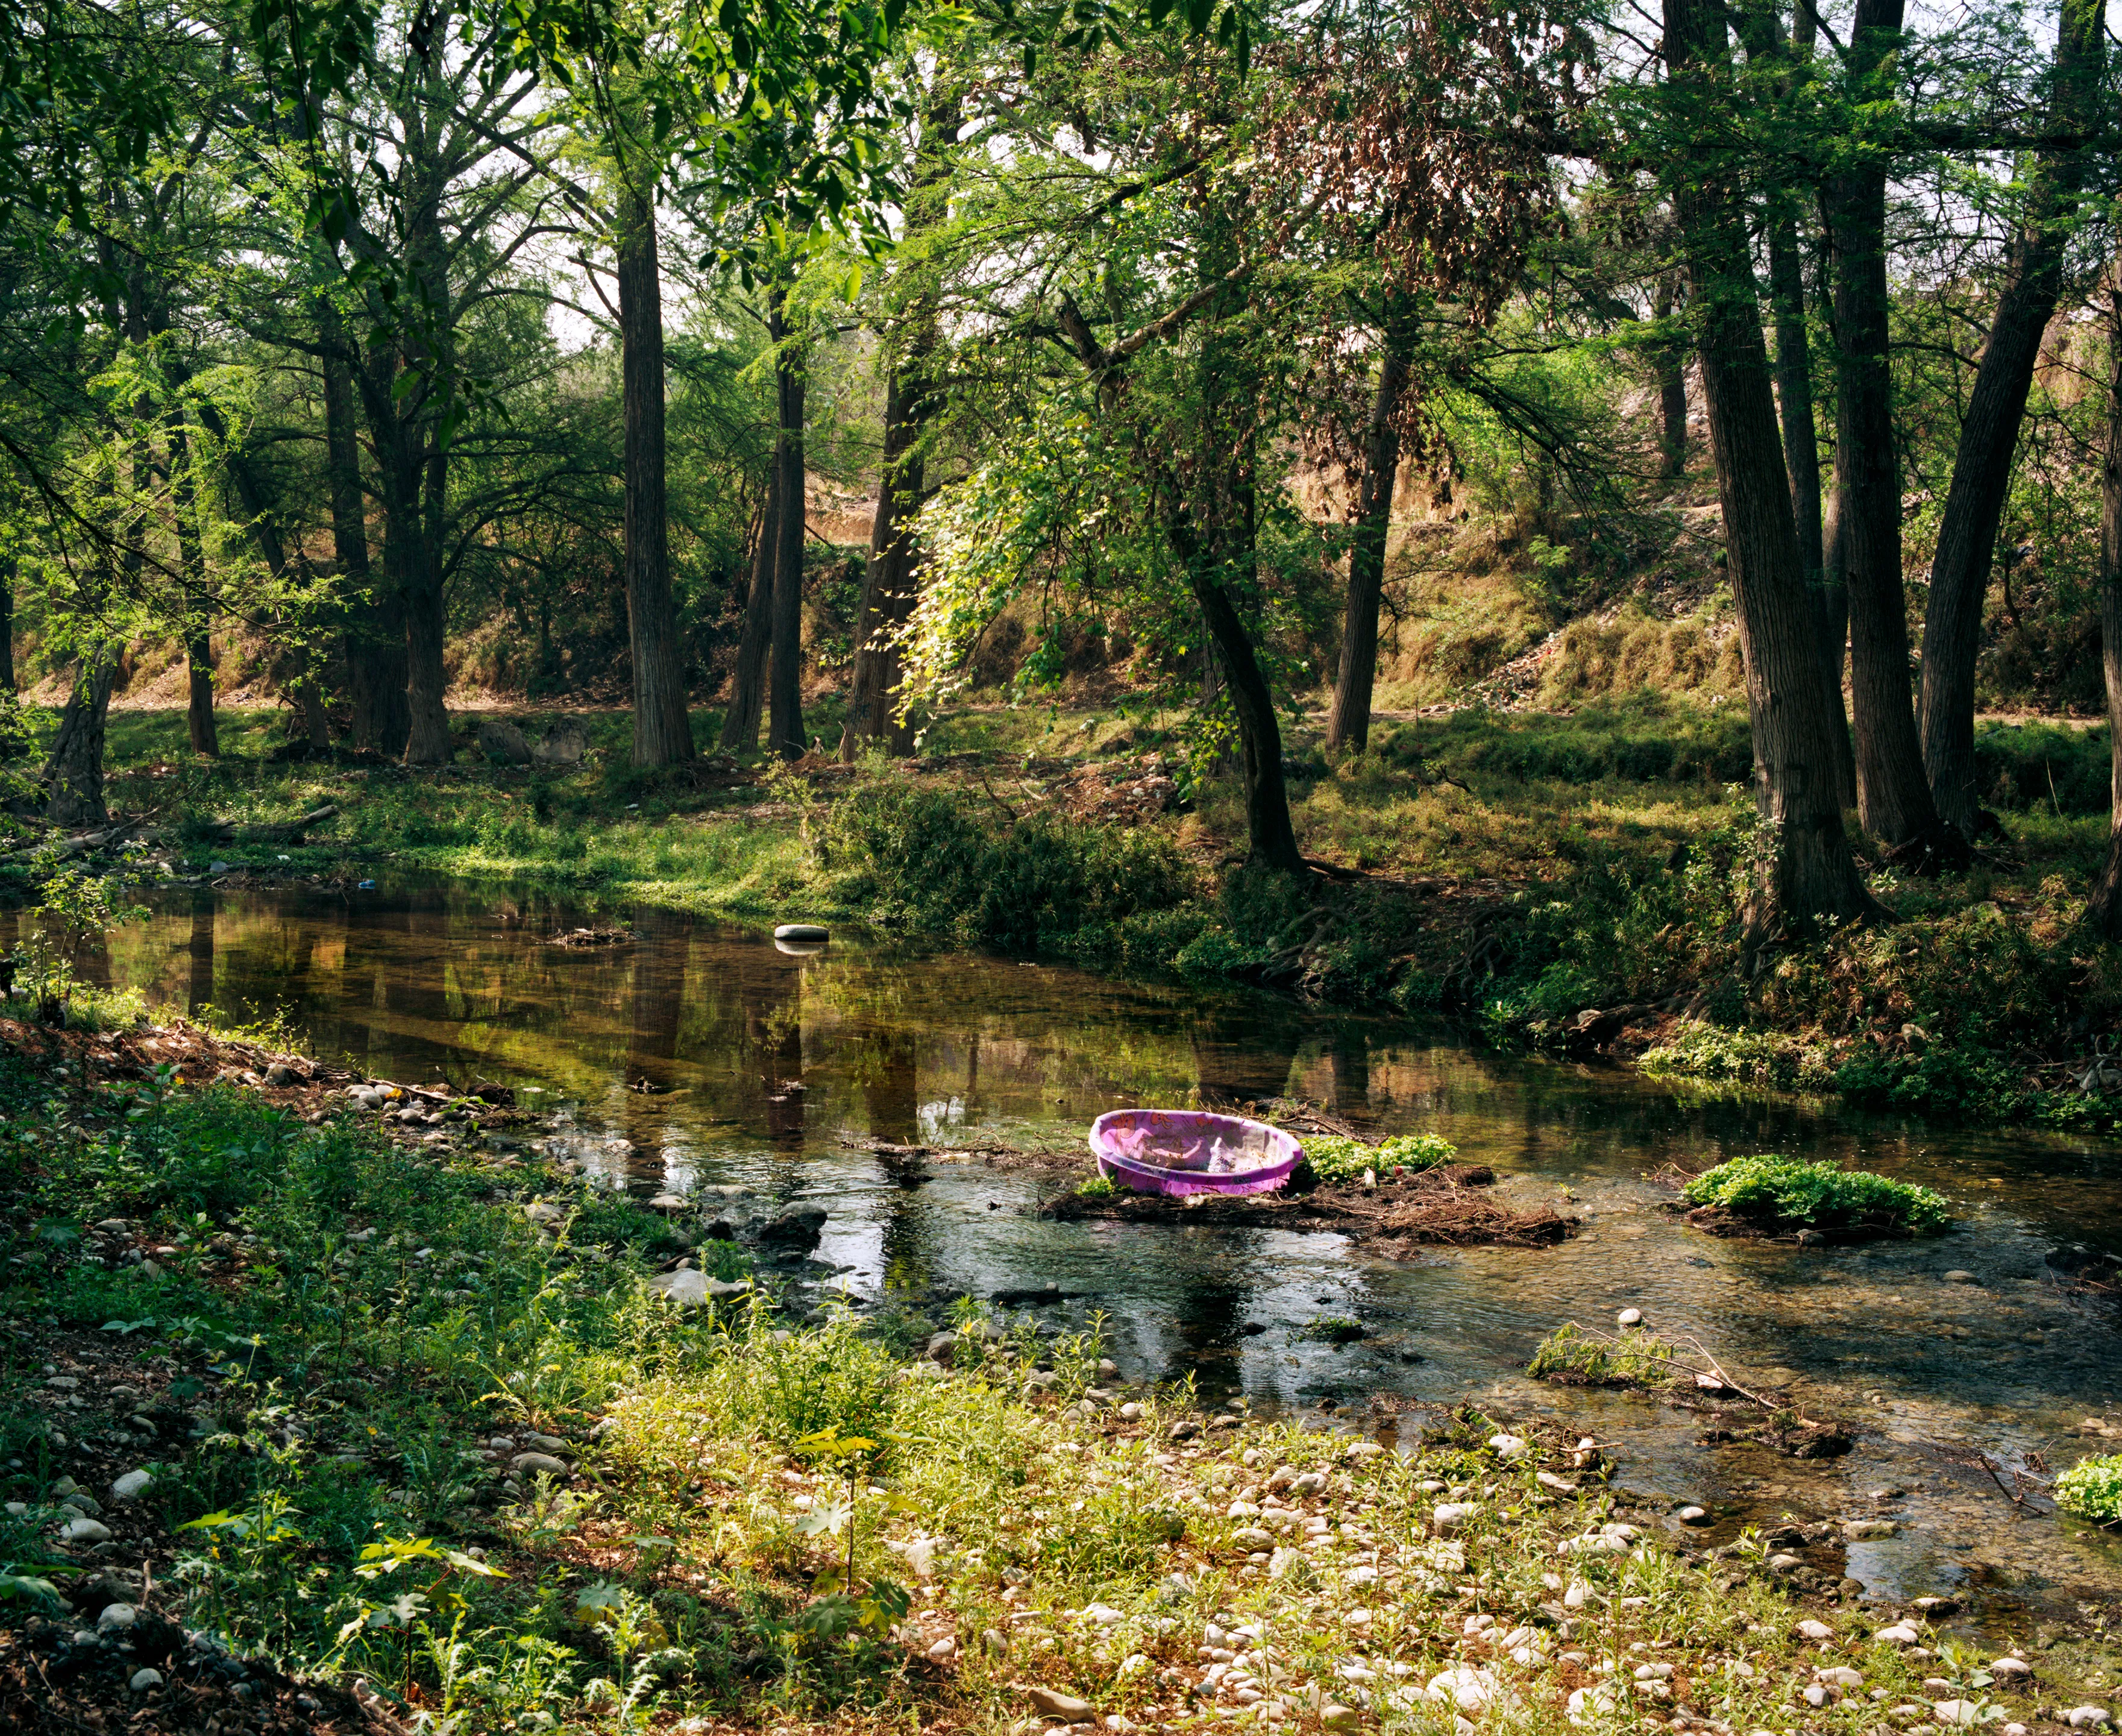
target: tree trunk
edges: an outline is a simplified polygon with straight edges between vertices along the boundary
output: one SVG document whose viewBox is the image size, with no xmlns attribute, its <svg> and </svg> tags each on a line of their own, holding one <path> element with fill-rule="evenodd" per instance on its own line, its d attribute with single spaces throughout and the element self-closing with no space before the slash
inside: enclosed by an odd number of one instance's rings
<svg viewBox="0 0 2122 1736">
<path fill-rule="evenodd" d="M 771 644 L 774 575 L 778 549 L 779 463 L 778 452 L 769 464 L 766 499 L 761 515 L 736 661 L 732 674 L 730 701 L 722 722 L 718 744 L 725 752 L 750 752 L 756 747 L 764 703 L 765 671 Z"/>
<path fill-rule="evenodd" d="M 909 269 L 920 274 L 902 317 L 907 350 L 890 374 L 878 504 L 859 611 L 848 712 L 841 743 L 841 758 L 852 762 L 862 740 L 879 742 L 895 757 L 914 751 L 913 724 L 894 717 L 893 697 L 902 674 L 895 634 L 912 612 L 918 595 L 918 559 L 909 521 L 918 508 L 924 480 L 922 437 L 937 404 L 929 372 L 937 342 L 937 288 L 932 276 L 917 258 Z M 909 242 L 932 231 L 948 214 L 949 147 L 956 143 L 963 122 L 962 97 L 954 70 L 946 64 L 937 68 L 916 150 L 915 167 L 906 205 L 906 233 Z"/>
<path fill-rule="evenodd" d="M 1293 835 L 1282 761 L 1282 746 L 1272 693 L 1255 655 L 1250 636 L 1227 591 L 1204 564 L 1192 563 L 1192 585 L 1226 675 L 1241 746 L 1250 863 L 1283 873 L 1302 873 L 1305 865 Z"/>
<path fill-rule="evenodd" d="M 852 763 L 862 741 L 881 742 L 889 753 L 902 757 L 913 752 L 913 727 L 893 715 L 893 694 L 899 683 L 901 667 L 895 634 L 909 615 L 916 598 L 916 558 L 910 521 L 922 491 L 924 466 L 920 445 L 928 387 L 923 372 L 932 346 L 932 333 L 890 377 L 879 498 L 862 590 L 848 710 L 841 745 L 841 758 Z"/>
<path fill-rule="evenodd" d="M 108 712 L 120 647 L 104 643 L 86 654 L 79 667 L 53 745 L 46 773 L 49 821 L 61 827 L 101 825 L 110 819 L 104 790 L 105 737 Z"/>
<path fill-rule="evenodd" d="M 1679 181 L 1676 199 L 1699 319 L 1697 344 L 1746 668 L 1759 807 L 1768 827 L 1746 915 L 1746 952 L 1750 966 L 1781 941 L 1811 934 L 1820 923 L 1863 919 L 1881 915 L 1855 870 L 1834 787 L 1832 718 L 1815 615 L 1797 542 L 1750 260 L 1746 202 L 1740 186 L 1712 173 L 1698 173 Z M 1666 0 L 1666 52 L 1673 81 L 1696 79 L 1695 67 L 1729 56 L 1724 17 L 1715 0 Z"/>
<path fill-rule="evenodd" d="M 0 552 L 0 764 L 14 760 L 25 746 L 20 731 L 19 703 L 13 647 L 13 584 L 16 570 L 16 556 Z"/>
<path fill-rule="evenodd" d="M 1824 501 L 1821 539 L 1822 573 L 1820 597 L 1823 645 L 1836 713 L 1835 779 L 1840 806 L 1845 810 L 1857 807 L 1858 796 L 1854 757 L 1844 694 L 1848 667 L 1849 614 L 1846 545 L 1841 532 L 1840 505 L 1843 496 L 1842 450 L 1838 442 L 1835 451 L 1833 477 Z M 1821 251 L 1819 293 L 1823 310 L 1829 312 L 1826 250 Z"/>
<path fill-rule="evenodd" d="M 632 763 L 645 767 L 680 764 L 694 758 L 682 644 L 672 594 L 666 513 L 664 343 L 657 242 L 652 202 L 628 181 L 619 194 L 617 271 L 622 346 L 622 392 L 624 428 L 624 563 L 634 704 Z"/>
<path fill-rule="evenodd" d="M 2088 901 L 2087 920 L 2109 941 L 2122 940 L 2122 260 L 2111 267 L 2118 275 L 2109 288 L 2107 315 L 2108 366 L 2107 424 L 2101 470 L 2101 517 L 2099 573 L 2103 667 L 2107 714 L 2110 733 L 2110 835 L 2105 859 Z"/>
<path fill-rule="evenodd" d="M 1365 434 L 1362 469 L 1353 529 L 1344 628 L 1338 676 L 1328 721 L 1326 744 L 1330 751 L 1362 751 L 1367 747 L 1376 667 L 1379 615 L 1393 498 L 1400 456 L 1401 400 L 1408 386 L 1414 334 L 1412 319 L 1397 297 L 1389 302 L 1383 321 L 1380 370 L 1370 421 Z"/>
<path fill-rule="evenodd" d="M 1973 743 L 1975 676 L 1989 573 L 2026 400 L 2045 330 L 2056 308 L 2086 161 L 2082 150 L 2063 145 L 2040 152 L 2034 165 L 2026 215 L 2018 231 L 1962 423 L 1933 560 L 1925 621 L 1921 702 L 1923 751 L 1939 813 L 1971 839 L 1979 819 Z M 2104 8 L 2092 0 L 2061 0 L 2050 127 L 2068 133 L 2091 122 L 2104 58 Z"/>
<path fill-rule="evenodd" d="M 188 683 L 188 737 L 194 753 L 207 758 L 218 758 L 219 753 L 214 704 L 213 662 L 209 637 L 203 632 L 187 635 L 185 642 Z"/>
<path fill-rule="evenodd" d="M 16 559 L 12 554 L 0 554 L 0 691 L 11 697 L 18 693 L 13 643 L 13 584 L 16 572 Z"/>
<path fill-rule="evenodd" d="M 342 640 L 352 717 L 348 736 L 354 747 L 395 759 L 404 753 L 409 729 L 404 629 L 400 596 L 387 583 L 378 590 L 372 584 L 349 360 L 336 346 L 338 320 L 327 306 L 324 375 L 327 473 L 334 546 L 342 589 Z"/>
<path fill-rule="evenodd" d="M 1883 161 L 1862 159 L 1828 189 L 1838 370 L 1838 468 L 1843 491 L 1837 517 L 1845 551 L 1858 807 L 1864 828 L 1889 847 L 1909 846 L 1923 859 L 1952 860 L 1955 854 L 1932 801 L 1915 724 L 1901 558 L 1901 502 L 1892 417 L 1886 218 L 1886 168 Z M 1849 64 L 1860 88 L 1890 65 L 1900 39 L 1903 0 L 1859 0 L 1853 23 Z"/>
<path fill-rule="evenodd" d="M 1683 342 L 1662 343 L 1652 353 L 1659 386 L 1661 412 L 1661 477 L 1668 480 L 1680 477 L 1685 470 L 1687 437 L 1687 403 L 1685 370 L 1688 348 Z M 1671 318 L 1677 310 L 1679 285 L 1676 278 L 1669 274 L 1658 280 L 1653 305 L 1653 319 L 1662 322 Z"/>
<path fill-rule="evenodd" d="M 205 564 L 196 517 L 196 492 L 193 480 L 187 433 L 180 405 L 173 402 L 165 415 L 173 517 L 181 570 L 191 591 L 182 605 L 191 620 L 184 637 L 187 663 L 188 693 L 187 722 L 189 743 L 194 754 L 213 760 L 219 756 L 211 643 L 204 617 Z M 279 562 L 272 562 L 277 578 Z"/>
<path fill-rule="evenodd" d="M 780 303 L 775 306 L 769 327 L 777 347 L 776 377 L 778 427 L 776 451 L 778 490 L 769 705 L 769 751 L 788 760 L 801 758 L 806 748 L 801 708 L 801 634 L 806 508 L 804 435 L 806 387 L 805 362 L 781 347 L 788 335 Z"/>
</svg>

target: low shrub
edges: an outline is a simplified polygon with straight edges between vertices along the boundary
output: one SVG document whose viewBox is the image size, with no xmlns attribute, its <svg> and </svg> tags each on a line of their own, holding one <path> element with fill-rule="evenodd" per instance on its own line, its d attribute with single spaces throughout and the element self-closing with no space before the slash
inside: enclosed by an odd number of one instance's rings
<svg viewBox="0 0 2122 1736">
<path fill-rule="evenodd" d="M 2057 1501 L 2066 1509 L 2103 1524 L 2122 1523 L 2122 1453 L 2084 1458 L 2058 1476 L 2054 1488 Z"/>
<path fill-rule="evenodd" d="M 1764 1228 L 1839 1229 L 1916 1236 L 1938 1233 L 1948 1227 L 1951 1216 L 1948 1201 L 1932 1190 L 1864 1172 L 1844 1170 L 1834 1164 L 1764 1154 L 1735 1158 L 1693 1179 L 1684 1193 L 1690 1205 L 1715 1206 Z"/>
<path fill-rule="evenodd" d="M 1142 830 L 1073 823 L 1052 815 L 988 816 L 954 794 L 890 777 L 865 786 L 837 805 L 825 821 L 816 849 L 840 898 L 881 924 L 912 925 L 1008 952 L 1059 954 L 1101 963 L 1127 948 L 1126 935 L 1147 919 L 1171 915 L 1192 901 L 1198 893 L 1194 873 L 1169 839 Z"/>
</svg>

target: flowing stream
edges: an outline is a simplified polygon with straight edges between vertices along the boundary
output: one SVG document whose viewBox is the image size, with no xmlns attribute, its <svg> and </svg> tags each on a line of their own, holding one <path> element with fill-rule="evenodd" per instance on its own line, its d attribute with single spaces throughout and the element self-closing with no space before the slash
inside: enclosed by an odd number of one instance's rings
<svg viewBox="0 0 2122 1736">
<path fill-rule="evenodd" d="M 107 972 L 163 1009 L 259 1018 L 283 1008 L 304 1048 L 403 1083 L 508 1083 L 576 1124 L 575 1151 L 600 1178 L 646 1193 L 737 1183 L 829 1210 L 822 1258 L 858 1291 L 946 1286 L 983 1297 L 1058 1284 L 1074 1313 L 1100 1308 L 1129 1378 L 1197 1378 L 1205 1397 L 1362 1418 L 1475 1401 L 1504 1416 L 1554 1415 L 1615 1446 L 1628 1486 L 1717 1513 L 1710 1542 L 1778 1516 L 1893 1518 L 1895 1535 L 1849 1546 L 1848 1570 L 1881 1598 L 1980 1592 L 1989 1603 L 2056 1611 L 2122 1591 L 2122 1544 L 2030 1501 L 2015 1504 L 1982 1465 L 2061 1468 L 2085 1448 L 2073 1432 L 2090 1416 L 2122 1430 L 2122 1308 L 2073 1295 L 2044 1257 L 2060 1242 L 2122 1246 L 2122 1149 L 2106 1142 L 1867 1117 L 1788 1098 L 1676 1087 L 1612 1069 L 1484 1054 L 1418 1026 L 1302 1008 L 1266 995 L 1116 983 L 1079 972 L 849 934 L 814 957 L 788 956 L 765 935 L 644 907 L 628 945 L 556 947 L 554 935 L 597 919 L 545 896 L 458 885 L 344 894 L 309 889 L 157 894 L 152 919 L 112 938 Z M 1503 1199 L 1573 1212 L 1584 1230 L 1558 1250 L 1446 1249 L 1412 1264 L 1363 1258 L 1334 1234 L 1055 1221 L 1035 1213 L 1055 1174 L 944 1163 L 914 1188 L 842 1135 L 962 1142 L 983 1129 L 1075 1141 L 1102 1110 L 1191 1093 L 1305 1097 L 1376 1133 L 1434 1130 L 1497 1172 Z M 1816 1251 L 1715 1241 L 1663 1214 L 1653 1171 L 1763 1149 L 1836 1158 L 1939 1188 L 1965 1214 L 1954 1234 L 1930 1242 Z M 1783 1384 L 1857 1425 L 1859 1444 L 1847 1457 L 1801 1462 L 1751 1445 L 1704 1447 L 1699 1420 L 1639 1397 L 1556 1388 L 1521 1373 L 1539 1339 L 1567 1320 L 1604 1326 L 1632 1306 L 1662 1331 L 1695 1335 L 1738 1378 Z M 1370 1336 L 1339 1348 L 1297 1336 L 1321 1314 L 1353 1316 Z"/>
</svg>

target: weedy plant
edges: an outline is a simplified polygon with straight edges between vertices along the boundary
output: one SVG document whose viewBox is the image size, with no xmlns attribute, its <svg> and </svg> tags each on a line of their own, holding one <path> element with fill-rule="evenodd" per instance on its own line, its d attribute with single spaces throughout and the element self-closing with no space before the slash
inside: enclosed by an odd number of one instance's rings
<svg viewBox="0 0 2122 1736">
<path fill-rule="evenodd" d="M 2084 1458 L 2062 1472 L 2054 1481 L 2054 1492 L 2059 1504 L 2075 1514 L 2104 1525 L 2122 1525 L 2122 1453 Z"/>
<path fill-rule="evenodd" d="M 1315 1179 L 1324 1184 L 1344 1184 L 1359 1182 L 1367 1172 L 1381 1178 L 1397 1170 L 1413 1173 L 1448 1162 L 1457 1153 L 1454 1144 L 1435 1135 L 1397 1135 L 1372 1146 L 1353 1138 L 1315 1134 L 1302 1139 L 1305 1159 Z"/>
<path fill-rule="evenodd" d="M 1834 1163 L 1765 1154 L 1734 1158 L 1691 1180 L 1684 1194 L 1690 1205 L 1718 1207 L 1763 1228 L 1778 1231 L 1810 1228 L 1865 1235 L 1923 1236 L 1942 1233 L 1952 1222 L 1950 1203 L 1933 1190 L 1864 1172 L 1844 1170 Z"/>
<path fill-rule="evenodd" d="M 1627 1327 L 1614 1338 L 1587 1333 L 1573 1322 L 1554 1331 L 1539 1345 L 1527 1366 L 1527 1374 L 1564 1383 L 1661 1387 L 1679 1378 L 1675 1348 L 1647 1328 Z"/>
</svg>

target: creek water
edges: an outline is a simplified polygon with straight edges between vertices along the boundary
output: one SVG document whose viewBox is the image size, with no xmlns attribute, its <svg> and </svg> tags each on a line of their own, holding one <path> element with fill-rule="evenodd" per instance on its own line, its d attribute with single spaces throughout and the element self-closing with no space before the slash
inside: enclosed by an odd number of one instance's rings
<svg viewBox="0 0 2122 1736">
<path fill-rule="evenodd" d="M 1106 1316 L 1115 1357 L 1129 1378 L 1197 1378 L 1205 1396 L 1356 1420 L 1475 1401 L 1497 1415 L 1556 1418 L 1615 1446 L 1621 1482 L 1654 1500 L 1710 1505 L 1709 1542 L 1778 1516 L 1892 1518 L 1894 1536 L 1849 1545 L 1847 1570 L 1883 1598 L 1988 1591 L 1990 1603 L 2057 1612 L 2122 1593 L 2122 1546 L 2038 1500 L 2007 1500 L 2012 1467 L 2059 1469 L 2087 1448 L 2073 1431 L 2090 1415 L 2122 1427 L 2122 1311 L 2072 1294 L 2044 1259 L 2059 1242 L 2122 1244 L 2122 1149 L 2110 1143 L 1852 1115 L 1793 1098 L 1677 1087 L 1615 1069 L 1484 1054 L 1435 1030 L 1303 1008 L 1267 995 L 1117 983 L 1079 972 L 853 934 L 810 957 L 788 956 L 768 937 L 647 907 L 632 912 L 630 944 L 568 948 L 552 938 L 595 918 L 545 896 L 463 885 L 344 893 L 306 889 L 157 893 L 152 919 L 114 935 L 107 970 L 161 1009 L 258 1018 L 283 1010 L 305 1049 L 402 1083 L 508 1083 L 573 1122 L 571 1150 L 601 1180 L 644 1192 L 738 1183 L 830 1212 L 820 1254 L 858 1291 L 946 1286 L 980 1296 L 1052 1285 Z M 982 1130 L 1074 1141 L 1105 1108 L 1214 1097 L 1301 1096 L 1376 1133 L 1435 1130 L 1498 1172 L 1502 1199 L 1580 1216 L 1582 1233 L 1554 1250 L 1444 1249 L 1412 1264 L 1366 1258 L 1335 1234 L 1051 1220 L 1035 1208 L 1067 1182 L 1045 1172 L 944 1163 L 914 1188 L 842 1136 L 966 1142 Z M 1816 1250 L 1713 1241 L 1664 1214 L 1653 1171 L 1764 1149 L 1834 1158 L 1939 1188 L 1963 1214 L 1954 1233 L 1933 1241 Z M 1844 1458 L 1797 1462 L 1754 1445 L 1702 1446 L 1700 1420 L 1639 1397 L 1554 1387 L 1521 1373 L 1540 1338 L 1568 1320 L 1607 1327 L 1631 1306 L 1661 1331 L 1696 1336 L 1738 1380 L 1791 1386 L 1804 1406 L 1850 1419 L 1859 1441 Z M 1370 1336 L 1339 1348 L 1299 1336 L 1321 1315 L 1353 1316 Z"/>
</svg>

